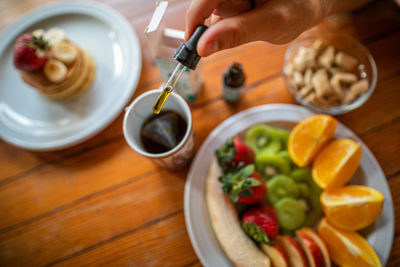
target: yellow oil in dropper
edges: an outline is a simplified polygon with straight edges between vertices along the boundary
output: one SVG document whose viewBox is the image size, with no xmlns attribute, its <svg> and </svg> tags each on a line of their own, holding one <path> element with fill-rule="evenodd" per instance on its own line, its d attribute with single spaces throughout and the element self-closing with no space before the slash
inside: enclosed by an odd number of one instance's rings
<svg viewBox="0 0 400 267">
<path fill-rule="evenodd" d="M 160 113 L 161 109 L 166 101 L 168 97 L 171 93 L 172 92 L 172 88 L 168 87 L 169 88 L 164 88 L 153 107 L 153 113 L 158 114 Z"/>
<path fill-rule="evenodd" d="M 153 113 L 158 114 L 159 114 L 162 108 L 168 97 L 174 89 L 179 79 L 184 71 L 185 71 L 186 67 L 180 63 L 178 63 L 178 64 L 171 75 L 167 82 L 163 85 L 163 91 L 162 91 L 153 107 Z"/>
</svg>

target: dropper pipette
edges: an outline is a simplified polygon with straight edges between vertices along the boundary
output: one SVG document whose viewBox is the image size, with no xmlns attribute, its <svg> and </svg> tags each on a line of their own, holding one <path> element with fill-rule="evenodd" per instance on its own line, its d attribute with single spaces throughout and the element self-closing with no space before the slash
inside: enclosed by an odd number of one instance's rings
<svg viewBox="0 0 400 267">
<path fill-rule="evenodd" d="M 178 64 L 171 75 L 168 80 L 163 86 L 163 91 L 162 91 L 153 107 L 153 113 L 158 114 L 168 97 L 174 89 L 182 74 L 185 71 L 186 67 L 190 69 L 195 70 L 198 63 L 201 57 L 197 54 L 197 43 L 199 39 L 208 27 L 204 25 L 199 25 L 186 43 L 181 43 L 181 44 L 175 53 L 173 57 L 178 63 Z"/>
</svg>

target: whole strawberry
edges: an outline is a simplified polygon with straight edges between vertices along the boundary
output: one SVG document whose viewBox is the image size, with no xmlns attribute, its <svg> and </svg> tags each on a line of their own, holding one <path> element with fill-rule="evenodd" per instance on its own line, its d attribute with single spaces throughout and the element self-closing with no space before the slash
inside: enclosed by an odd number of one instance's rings
<svg viewBox="0 0 400 267">
<path fill-rule="evenodd" d="M 224 175 L 219 178 L 220 181 L 223 185 L 223 190 L 225 194 L 229 194 L 232 201 L 236 203 L 250 204 L 262 202 L 265 198 L 267 193 L 267 188 L 265 183 L 255 171 L 254 173 L 254 165 L 252 164 L 233 172 L 228 172 Z"/>
<path fill-rule="evenodd" d="M 14 64 L 16 68 L 22 71 L 30 72 L 40 70 L 47 60 L 46 51 L 48 48 L 47 41 L 40 35 L 35 36 L 31 33 L 27 33 L 20 36 L 16 41 L 14 49 Z"/>
<path fill-rule="evenodd" d="M 242 227 L 247 234 L 253 239 L 258 242 L 263 242 L 272 245 L 271 239 L 272 239 L 278 234 L 279 228 L 278 219 L 275 210 L 270 206 L 266 204 L 261 204 L 257 206 L 252 208 L 251 208 L 244 213 L 241 218 Z"/>
<path fill-rule="evenodd" d="M 235 137 L 226 141 L 221 148 L 216 151 L 216 155 L 218 160 L 219 165 L 222 167 L 225 172 L 232 169 L 237 169 L 245 165 L 254 163 L 254 151 L 248 146 L 243 143 L 239 138 Z"/>
</svg>

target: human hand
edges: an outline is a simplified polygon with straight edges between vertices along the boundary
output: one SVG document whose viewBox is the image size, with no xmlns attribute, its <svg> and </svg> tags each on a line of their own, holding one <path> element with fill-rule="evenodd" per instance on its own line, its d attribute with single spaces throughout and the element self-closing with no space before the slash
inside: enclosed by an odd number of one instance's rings
<svg viewBox="0 0 400 267">
<path fill-rule="evenodd" d="M 211 25 L 207 31 L 202 35 L 197 45 L 197 51 L 199 55 L 204 57 L 221 50 L 235 47 L 253 41 L 265 41 L 276 44 L 281 44 L 291 41 L 304 31 L 319 23 L 322 19 L 330 13 L 336 0 L 254 0 L 253 5 L 251 0 L 192 0 L 186 15 L 186 38 L 190 37 L 197 25 L 204 24 L 205 20 L 211 15 Z"/>
</svg>

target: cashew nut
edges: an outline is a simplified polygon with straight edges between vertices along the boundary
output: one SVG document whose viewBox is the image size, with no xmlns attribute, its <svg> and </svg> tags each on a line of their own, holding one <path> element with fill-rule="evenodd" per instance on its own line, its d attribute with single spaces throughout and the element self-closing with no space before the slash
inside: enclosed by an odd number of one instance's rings
<svg viewBox="0 0 400 267">
<path fill-rule="evenodd" d="M 313 76 L 312 77 L 312 85 L 314 88 L 317 96 L 322 98 L 323 96 L 327 96 L 333 92 L 333 88 L 330 84 L 328 74 L 326 70 L 321 68 L 322 69 L 317 70 Z"/>
<path fill-rule="evenodd" d="M 301 47 L 298 51 L 297 55 L 296 56 L 293 61 L 293 67 L 297 70 L 301 72 L 302 72 L 308 67 L 314 67 L 316 63 L 316 51 L 312 49 L 304 47 Z"/>
<path fill-rule="evenodd" d="M 299 90 L 298 95 L 303 98 L 305 97 L 313 91 L 313 88 L 310 86 L 307 85 L 305 86 Z"/>
<path fill-rule="evenodd" d="M 319 39 L 317 39 L 311 46 L 311 48 L 317 52 L 318 53 L 319 53 L 324 49 L 325 49 L 327 45 L 323 40 Z"/>
<path fill-rule="evenodd" d="M 343 52 L 338 52 L 335 57 L 335 64 L 349 71 L 351 71 L 357 66 L 358 62 L 358 60 L 352 56 L 349 55 Z"/>
<path fill-rule="evenodd" d="M 335 57 L 335 50 L 333 46 L 329 46 L 329 47 L 325 49 L 321 55 L 321 56 L 318 57 L 318 64 L 324 67 L 329 68 L 331 67 L 334 61 Z"/>
<path fill-rule="evenodd" d="M 348 104 L 352 102 L 360 95 L 366 92 L 369 88 L 369 84 L 367 80 L 366 79 L 362 79 L 358 81 L 354 83 L 353 83 L 346 95 L 343 101 L 343 103 Z"/>
<path fill-rule="evenodd" d="M 309 68 L 305 71 L 304 78 L 304 84 L 307 86 L 312 87 L 312 83 L 311 81 L 313 73 L 312 69 L 310 68 Z"/>
<path fill-rule="evenodd" d="M 329 104 L 324 98 L 320 97 L 317 96 L 315 92 L 311 93 L 305 98 L 305 102 L 308 103 L 312 103 L 321 106 L 329 106 Z"/>
<path fill-rule="evenodd" d="M 300 88 L 304 86 L 304 78 L 302 74 L 298 71 L 294 71 L 293 74 L 293 80 L 295 84 L 296 84 L 298 88 Z"/>
</svg>

